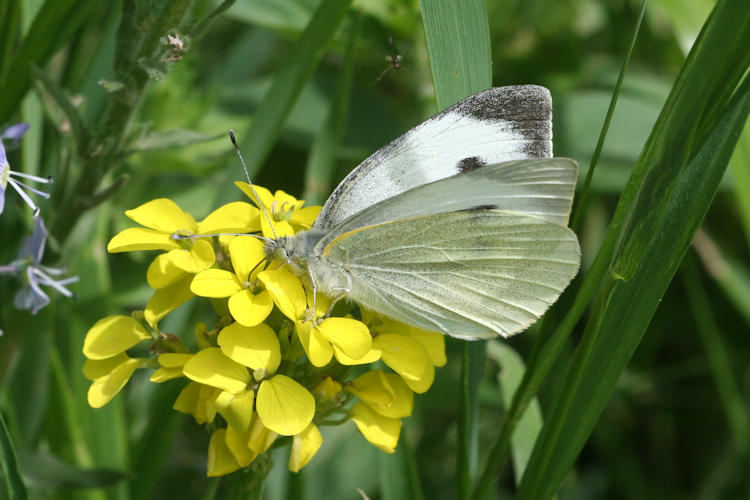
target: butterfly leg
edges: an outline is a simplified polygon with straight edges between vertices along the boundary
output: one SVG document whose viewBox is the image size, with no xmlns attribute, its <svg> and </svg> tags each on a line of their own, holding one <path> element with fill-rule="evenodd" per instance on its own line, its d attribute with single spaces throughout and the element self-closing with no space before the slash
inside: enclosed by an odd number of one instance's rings
<svg viewBox="0 0 750 500">
<path fill-rule="evenodd" d="M 310 321 L 315 319 L 315 314 L 317 302 L 317 285 L 311 269 L 309 266 L 307 268 L 309 280 L 312 285 L 313 291 L 313 301 L 312 308 L 308 310 L 304 319 L 306 321 Z"/>
</svg>

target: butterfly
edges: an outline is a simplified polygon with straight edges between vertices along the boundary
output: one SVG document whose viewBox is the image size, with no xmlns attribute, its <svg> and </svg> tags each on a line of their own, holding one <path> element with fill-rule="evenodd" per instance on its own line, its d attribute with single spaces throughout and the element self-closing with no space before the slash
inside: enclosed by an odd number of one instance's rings
<svg viewBox="0 0 750 500">
<path fill-rule="evenodd" d="M 464 339 L 507 337 L 530 327 L 556 300 L 579 270 L 580 250 L 575 233 L 567 227 L 577 178 L 577 164 L 571 159 L 551 158 L 551 98 L 547 88 L 531 85 L 492 88 L 469 97 L 418 125 L 368 157 L 345 178 L 331 194 L 310 230 L 265 242 L 267 258 L 282 258 L 319 293 L 350 300 L 364 307 L 407 324 Z"/>
</svg>

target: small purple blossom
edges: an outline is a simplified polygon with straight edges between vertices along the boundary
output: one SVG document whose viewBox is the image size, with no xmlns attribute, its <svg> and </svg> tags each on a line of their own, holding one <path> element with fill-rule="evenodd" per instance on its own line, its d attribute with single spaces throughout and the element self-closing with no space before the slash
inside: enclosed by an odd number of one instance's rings
<svg viewBox="0 0 750 500">
<path fill-rule="evenodd" d="M 34 182 L 48 184 L 52 183 L 52 177 L 44 178 L 19 172 L 15 172 L 10 169 L 10 165 L 7 160 L 6 152 L 3 141 L 8 141 L 11 146 L 16 146 L 29 127 L 28 123 L 20 123 L 7 127 L 0 135 L 0 215 L 4 208 L 6 187 L 10 184 L 29 207 L 31 207 L 35 216 L 38 214 L 39 210 L 25 190 L 45 198 L 49 198 L 49 194 L 32 187 L 14 178 L 22 178 Z"/>
<path fill-rule="evenodd" d="M 5 266 L 0 266 L 0 274 L 10 274 L 20 277 L 27 284 L 14 295 L 14 305 L 17 309 L 28 310 L 35 314 L 50 302 L 48 295 L 42 290 L 41 286 L 50 286 L 66 297 L 71 297 L 75 295 L 65 286 L 78 281 L 78 277 L 73 277 L 57 280 L 52 276 L 61 276 L 67 272 L 64 268 L 52 268 L 41 264 L 45 248 L 48 232 L 41 217 L 36 216 L 34 230 L 31 236 L 26 238 L 19 251 L 17 259 Z"/>
</svg>

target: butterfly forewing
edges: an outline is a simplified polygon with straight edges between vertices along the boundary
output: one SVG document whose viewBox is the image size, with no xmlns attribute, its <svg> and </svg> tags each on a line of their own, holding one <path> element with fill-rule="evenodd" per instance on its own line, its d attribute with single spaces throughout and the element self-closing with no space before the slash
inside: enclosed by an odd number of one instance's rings
<svg viewBox="0 0 750 500">
<path fill-rule="evenodd" d="M 368 157 L 341 182 L 328 199 L 314 225 L 315 229 L 329 229 L 371 205 L 404 192 L 417 186 L 500 162 L 521 159 L 550 157 L 552 152 L 552 108 L 549 90 L 533 84 L 489 89 L 469 97 L 415 127 Z"/>
<path fill-rule="evenodd" d="M 500 163 L 416 187 L 398 196 L 390 198 L 363 210 L 331 230 L 324 239 L 326 244 L 339 234 L 359 228 L 407 217 L 470 209 L 489 208 L 538 217 L 565 226 L 571 209 L 577 177 L 577 165 L 573 160 L 562 158 L 546 158 Z"/>
<path fill-rule="evenodd" d="M 368 308 L 409 324 L 463 338 L 483 338 L 497 335 L 508 336 L 526 329 L 554 302 L 576 273 L 579 265 L 580 251 L 575 234 L 568 228 L 537 217 L 495 210 L 474 210 L 413 217 L 362 228 L 341 234 L 322 249 L 322 259 L 330 265 L 343 267 L 352 277 L 348 297 Z"/>
</svg>

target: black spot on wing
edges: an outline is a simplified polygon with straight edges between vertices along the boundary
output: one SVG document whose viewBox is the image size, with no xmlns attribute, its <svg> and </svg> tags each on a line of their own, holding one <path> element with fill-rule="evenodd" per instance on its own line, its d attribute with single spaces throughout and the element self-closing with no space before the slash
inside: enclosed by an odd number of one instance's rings
<svg viewBox="0 0 750 500">
<path fill-rule="evenodd" d="M 480 211 L 498 209 L 497 205 L 487 204 L 483 205 L 478 205 L 464 210 L 467 211 L 471 211 L 469 212 Z"/>
<path fill-rule="evenodd" d="M 478 169 L 486 165 L 486 163 L 479 158 L 475 156 L 462 159 L 457 164 L 457 172 L 462 173 Z"/>
</svg>

